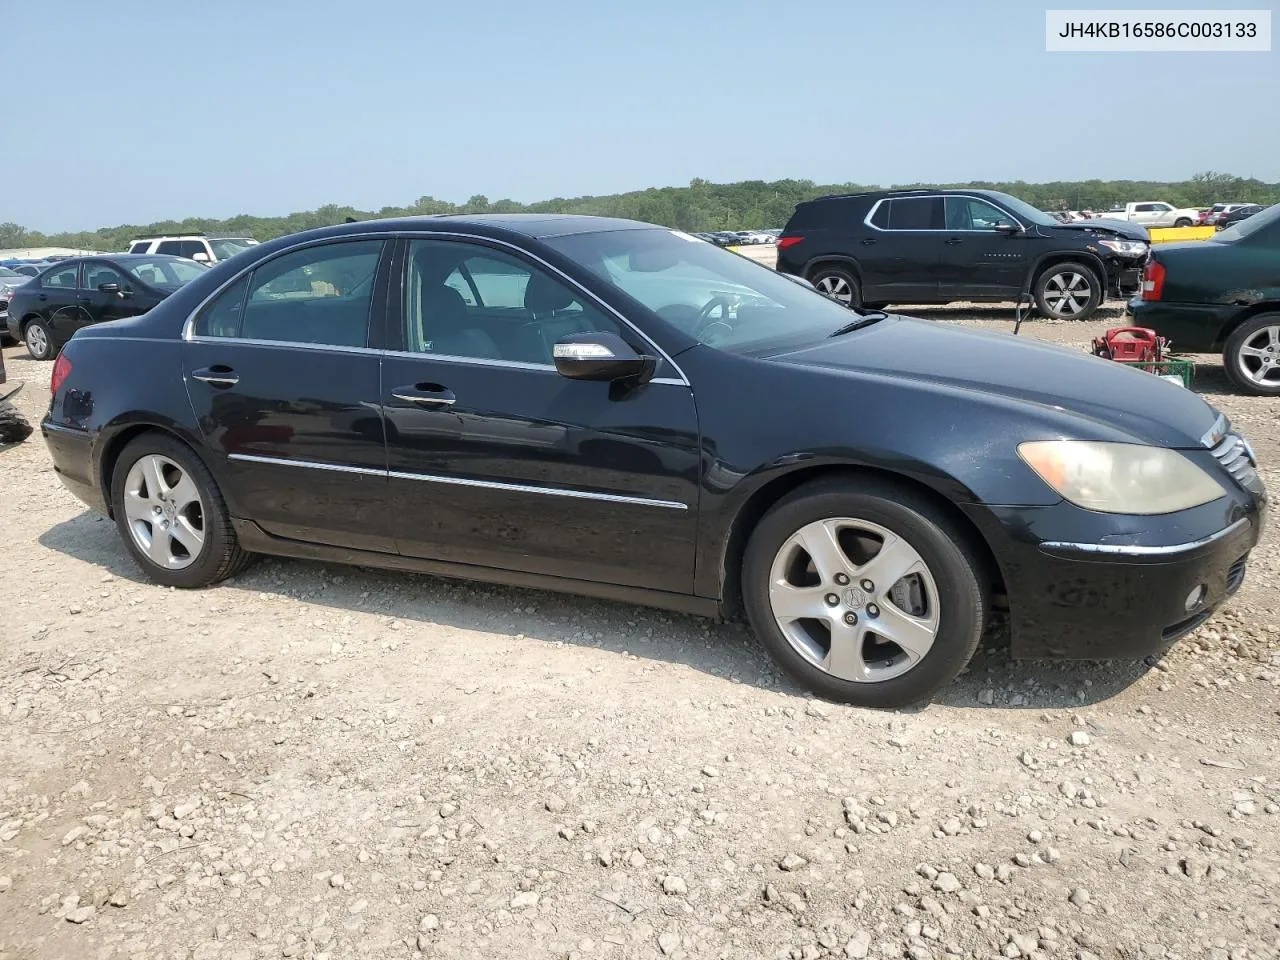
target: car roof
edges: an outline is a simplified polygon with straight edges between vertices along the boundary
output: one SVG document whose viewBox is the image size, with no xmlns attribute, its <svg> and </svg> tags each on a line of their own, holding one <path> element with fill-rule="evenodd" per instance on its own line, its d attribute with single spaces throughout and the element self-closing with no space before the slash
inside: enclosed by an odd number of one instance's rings
<svg viewBox="0 0 1280 960">
<path fill-rule="evenodd" d="M 260 246 L 272 248 L 283 241 L 294 242 L 299 238 L 351 237 L 367 233 L 426 232 L 455 232 L 460 230 L 495 239 L 541 239 L 564 236 L 625 230 L 671 229 L 659 225 L 627 219 L 564 214 L 514 214 L 469 214 L 417 216 L 364 220 L 318 228 L 279 238 Z"/>
<path fill-rule="evenodd" d="M 976 188 L 971 189 L 965 188 L 936 189 L 928 188 L 911 188 L 905 189 L 870 191 L 826 195 L 801 203 L 820 203 L 828 201 L 862 199 L 875 199 L 918 196 L 946 196 L 951 195 L 991 197 L 997 195 L 999 191 Z"/>
</svg>

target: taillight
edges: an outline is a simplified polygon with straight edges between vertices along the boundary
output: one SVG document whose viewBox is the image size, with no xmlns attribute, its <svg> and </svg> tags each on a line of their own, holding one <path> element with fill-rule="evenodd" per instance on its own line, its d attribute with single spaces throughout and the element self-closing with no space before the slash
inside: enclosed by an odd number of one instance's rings
<svg viewBox="0 0 1280 960">
<path fill-rule="evenodd" d="M 67 358 L 65 354 L 60 353 L 56 359 L 52 370 L 50 386 L 51 393 L 55 395 L 72 371 L 72 364 Z"/>
<path fill-rule="evenodd" d="M 783 236 L 778 239 L 777 246 L 780 249 L 786 249 L 799 243 L 803 240 L 802 236 L 791 235 L 793 236 Z"/>
<path fill-rule="evenodd" d="M 1162 299 L 1163 288 L 1166 277 L 1166 269 L 1160 261 L 1152 259 L 1145 266 L 1143 272 L 1142 291 L 1141 298 L 1146 301 L 1157 301 Z"/>
</svg>

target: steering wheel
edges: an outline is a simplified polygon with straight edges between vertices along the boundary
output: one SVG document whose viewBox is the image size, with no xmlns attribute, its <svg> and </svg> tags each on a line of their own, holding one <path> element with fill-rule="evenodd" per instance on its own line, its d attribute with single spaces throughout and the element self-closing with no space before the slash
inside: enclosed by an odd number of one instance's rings
<svg viewBox="0 0 1280 960">
<path fill-rule="evenodd" d="M 715 323 L 722 323 L 728 326 L 727 322 L 731 305 L 727 298 L 717 295 L 708 301 L 701 309 L 691 335 L 696 337 L 707 327 Z M 721 309 L 720 317 L 711 317 L 717 306 Z"/>
</svg>

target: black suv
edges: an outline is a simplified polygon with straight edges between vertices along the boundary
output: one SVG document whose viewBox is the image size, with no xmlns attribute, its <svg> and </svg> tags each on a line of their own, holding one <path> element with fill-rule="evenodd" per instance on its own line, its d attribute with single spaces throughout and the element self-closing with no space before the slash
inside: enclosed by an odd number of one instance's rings
<svg viewBox="0 0 1280 960">
<path fill-rule="evenodd" d="M 882 308 L 890 303 L 943 304 L 956 301 L 1009 302 L 1031 293 L 1041 314 L 1054 319 L 1086 319 L 1108 296 L 1124 298 L 1139 289 L 1141 267 L 1149 250 L 1149 234 L 1139 225 L 1101 218 L 1064 224 L 1021 200 L 999 192 L 982 190 L 910 190 L 826 196 L 798 205 L 778 242 L 777 270 L 809 280 L 825 293 L 853 307 Z"/>
</svg>

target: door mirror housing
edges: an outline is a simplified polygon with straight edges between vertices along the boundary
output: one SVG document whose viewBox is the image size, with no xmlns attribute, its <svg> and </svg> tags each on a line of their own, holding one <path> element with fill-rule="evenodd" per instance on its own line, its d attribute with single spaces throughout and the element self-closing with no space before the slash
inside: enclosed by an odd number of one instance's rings
<svg viewBox="0 0 1280 960">
<path fill-rule="evenodd" d="M 998 220 L 994 225 L 994 230 L 1010 236 L 1023 232 L 1023 228 L 1017 224 L 1004 220 Z"/>
<path fill-rule="evenodd" d="M 557 341 L 553 348 L 553 359 L 558 373 L 569 379 L 610 382 L 632 379 L 642 382 L 650 378 L 656 367 L 656 359 L 638 353 L 617 334 L 602 332 L 570 334 Z"/>
<path fill-rule="evenodd" d="M 103 293 L 119 293 L 121 288 L 120 288 L 119 284 L 112 282 L 106 282 L 98 285 L 97 289 Z"/>
<path fill-rule="evenodd" d="M 202 252 L 197 252 L 192 255 L 191 259 L 196 262 L 208 264 L 212 261 L 208 253 Z"/>
</svg>

